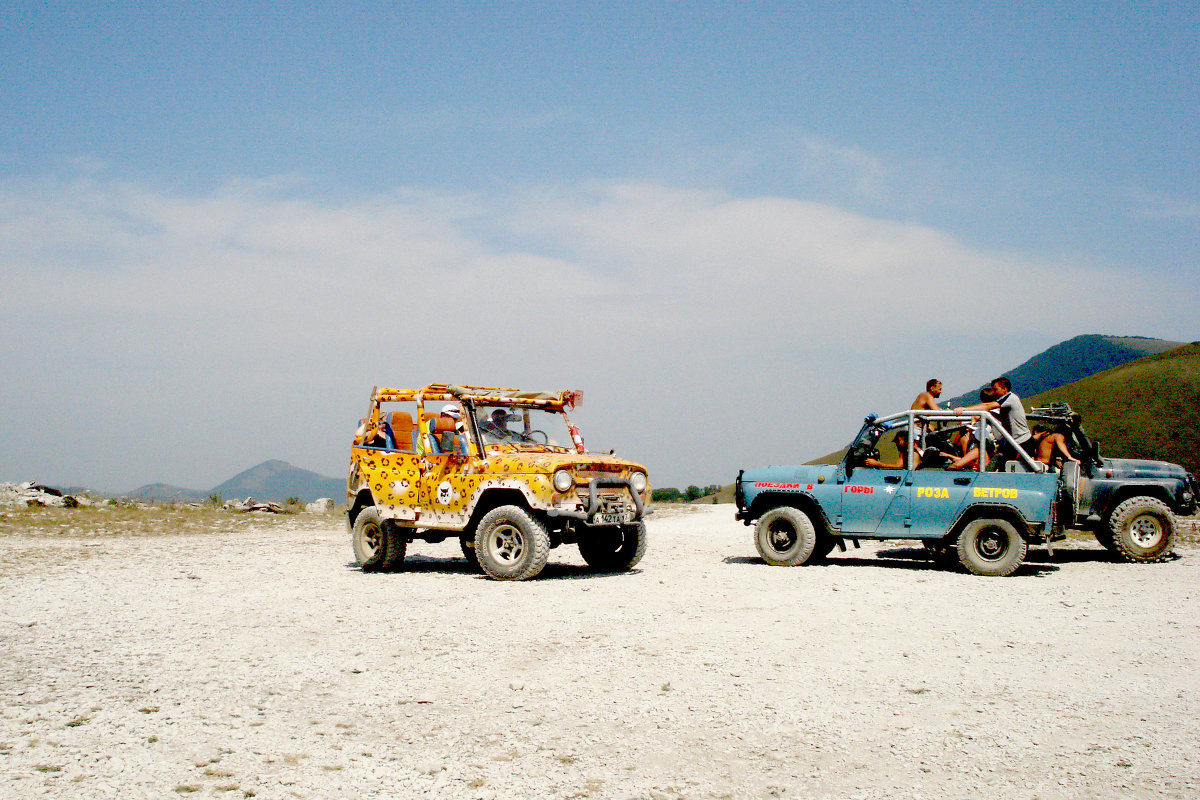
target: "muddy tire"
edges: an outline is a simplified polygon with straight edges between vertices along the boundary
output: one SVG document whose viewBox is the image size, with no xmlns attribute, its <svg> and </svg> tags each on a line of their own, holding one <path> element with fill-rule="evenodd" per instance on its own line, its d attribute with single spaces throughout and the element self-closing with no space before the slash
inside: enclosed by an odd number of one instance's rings
<svg viewBox="0 0 1200 800">
<path fill-rule="evenodd" d="M 546 563 L 550 549 L 549 537 L 545 527 L 525 510 L 515 505 L 505 505 L 488 512 L 480 521 L 475 534 L 476 554 L 480 568 L 490 578 L 497 580 L 525 580 L 540 574 Z"/>
<path fill-rule="evenodd" d="M 763 560 L 774 566 L 801 566 L 810 560 L 816 547 L 817 538 L 815 528 L 809 516 L 801 510 L 788 506 L 781 506 L 768 511 L 759 518 L 755 530 L 755 538 L 758 551 Z"/>
<path fill-rule="evenodd" d="M 401 570 L 406 554 L 408 541 L 406 529 L 398 527 L 390 523 L 385 525 L 386 550 L 381 565 L 381 571 L 388 572 L 395 572 Z"/>
<path fill-rule="evenodd" d="M 1174 515 L 1166 504 L 1155 498 L 1139 496 L 1124 501 L 1116 507 L 1109 518 L 1108 531 L 1113 543 L 1112 549 L 1121 558 L 1132 563 L 1151 563 L 1165 560 L 1172 552 L 1176 528 Z"/>
<path fill-rule="evenodd" d="M 362 509 L 356 518 L 352 530 L 352 544 L 355 560 L 364 572 L 375 572 L 380 570 L 386 556 L 387 546 L 387 538 L 378 510 L 373 506 Z"/>
<path fill-rule="evenodd" d="M 816 535 L 815 543 L 813 552 L 809 559 L 809 563 L 820 561 L 826 559 L 835 548 L 837 544 L 837 538 L 828 533 L 818 532 Z"/>
<path fill-rule="evenodd" d="M 966 570 L 976 575 L 991 576 L 1006 576 L 1012 574 L 1023 562 L 1027 552 L 1027 543 L 1012 523 L 1002 519 L 978 519 L 968 524 L 959 535 L 956 548 L 959 562 Z"/>
<path fill-rule="evenodd" d="M 647 538 L 644 523 L 640 521 L 632 525 L 599 527 L 584 533 L 578 545 L 582 557 L 592 569 L 604 572 L 619 572 L 631 570 L 644 556 L 647 544 Z"/>
<path fill-rule="evenodd" d="M 1112 551 L 1116 550 L 1115 544 L 1110 530 L 1106 527 L 1095 528 L 1093 533 L 1099 544 L 1107 550 Z"/>
</svg>

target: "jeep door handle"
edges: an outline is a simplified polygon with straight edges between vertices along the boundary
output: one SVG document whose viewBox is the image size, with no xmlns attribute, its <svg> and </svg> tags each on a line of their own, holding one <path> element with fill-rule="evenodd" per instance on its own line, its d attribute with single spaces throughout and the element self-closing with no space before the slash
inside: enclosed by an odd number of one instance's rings
<svg viewBox="0 0 1200 800">
<path fill-rule="evenodd" d="M 894 476 L 890 475 L 885 477 L 885 482 L 894 484 L 900 482 L 900 476 Z"/>
<path fill-rule="evenodd" d="M 965 486 L 970 484 L 972 478 L 962 477 L 956 477 L 953 482 L 957 485 Z"/>
</svg>

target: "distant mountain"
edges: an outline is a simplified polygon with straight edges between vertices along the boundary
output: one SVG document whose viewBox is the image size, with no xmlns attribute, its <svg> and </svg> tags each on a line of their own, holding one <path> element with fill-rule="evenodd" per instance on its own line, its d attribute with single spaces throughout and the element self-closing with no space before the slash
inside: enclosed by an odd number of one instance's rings
<svg viewBox="0 0 1200 800">
<path fill-rule="evenodd" d="M 1027 407 L 1057 401 L 1066 402 L 1083 415 L 1083 424 L 1090 436 L 1100 441 L 1102 455 L 1112 457 L 1146 458 L 1170 461 L 1182 465 L 1194 474 L 1200 472 L 1200 427 L 1191 415 L 1200 405 L 1200 341 L 1139 359 L 1037 395 L 1022 398 Z"/>
<path fill-rule="evenodd" d="M 1181 347 L 1185 343 L 1142 337 L 1121 337 L 1091 334 L 1078 336 L 1055 345 L 1013 369 L 999 374 L 1009 377 L 1017 394 L 1024 398 L 1081 380 L 1091 375 L 1152 355 L 1162 353 Z M 939 401 L 943 406 L 948 401 L 952 407 L 977 403 L 981 386 L 973 390 L 953 398 L 944 398 Z"/>
<path fill-rule="evenodd" d="M 131 499 L 149 502 L 162 502 L 183 501 L 188 502 L 202 499 L 207 496 L 205 492 L 162 483 L 147 484 L 122 495 Z"/>
<path fill-rule="evenodd" d="M 343 479 L 330 478 L 295 467 L 281 460 L 268 460 L 241 473 L 215 487 L 205 494 L 214 493 L 227 500 L 251 497 L 257 500 L 279 502 L 294 496 L 304 502 L 311 502 L 317 498 L 328 497 L 338 502 L 344 502 L 346 484 Z"/>
<path fill-rule="evenodd" d="M 1180 447 L 1164 446 L 1161 435 L 1168 430 L 1173 436 L 1187 402 L 1189 381 L 1197 378 L 1189 353 L 1200 345 L 1136 336 L 1101 336 L 1090 333 L 1058 343 L 1004 374 L 1008 376 L 1026 408 L 1056 401 L 1068 402 L 1084 416 L 1084 426 L 1091 435 L 1104 440 L 1103 455 L 1129 457 L 1130 452 L 1145 452 L 1145 458 L 1156 458 L 1186 465 L 1195 472 L 1195 445 L 1192 456 L 1180 455 Z M 1158 409 L 1165 419 L 1148 420 L 1139 414 L 1113 414 L 1109 402 Z M 942 405 L 972 405 L 979 402 L 979 389 L 956 397 L 939 399 Z M 805 463 L 814 464 L 837 464 L 847 451 L 844 447 Z M 1127 376 L 1137 374 L 1144 385 L 1118 386 Z M 1143 399 L 1144 387 L 1161 384 L 1156 397 Z M 1175 453 L 1171 456 L 1152 456 L 1151 451 Z M 1127 366 L 1141 365 L 1132 372 L 1121 372 Z M 1180 380 L 1166 380 L 1167 374 L 1177 374 Z M 1098 383 L 1091 383 L 1090 378 L 1098 378 L 1109 375 Z M 1187 432 L 1179 432 L 1181 440 L 1188 441 Z M 1078 396 L 1081 408 L 1070 398 Z M 1153 366 L 1157 359 L 1163 359 L 1162 365 Z M 1175 421 L 1166 426 L 1165 417 Z"/>
</svg>

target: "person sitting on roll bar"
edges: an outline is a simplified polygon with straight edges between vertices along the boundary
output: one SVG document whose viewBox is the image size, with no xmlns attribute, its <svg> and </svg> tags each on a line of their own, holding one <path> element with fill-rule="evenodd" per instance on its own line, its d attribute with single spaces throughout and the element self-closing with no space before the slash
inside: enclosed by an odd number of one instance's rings
<svg viewBox="0 0 1200 800">
<path fill-rule="evenodd" d="M 990 386 L 994 399 L 971 406 L 954 408 L 956 415 L 970 410 L 996 411 L 1002 425 L 1019 447 L 1032 459 L 1036 458 L 1038 444 L 1033 438 L 1029 429 L 1024 408 L 1018 395 L 1012 391 L 1010 378 L 1002 376 L 992 380 Z M 1000 443 L 999 456 L 1004 462 L 1018 457 L 1006 440 Z"/>
</svg>

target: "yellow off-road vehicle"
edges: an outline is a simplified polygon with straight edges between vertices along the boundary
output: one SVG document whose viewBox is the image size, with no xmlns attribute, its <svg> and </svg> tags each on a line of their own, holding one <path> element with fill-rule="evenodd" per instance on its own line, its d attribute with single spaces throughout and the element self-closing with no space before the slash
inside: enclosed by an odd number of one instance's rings
<svg viewBox="0 0 1200 800">
<path fill-rule="evenodd" d="M 646 550 L 644 519 L 651 491 L 645 467 L 609 454 L 589 453 L 566 413 L 581 401 L 581 392 L 524 392 L 508 388 L 432 384 L 419 390 L 376 388 L 353 441 L 347 488 L 348 521 L 356 560 L 364 571 L 388 571 L 400 568 L 409 542 L 459 539 L 465 559 L 495 580 L 519 580 L 534 577 L 544 568 L 551 548 L 574 542 L 589 566 L 601 571 L 625 571 L 637 564 Z"/>
</svg>

